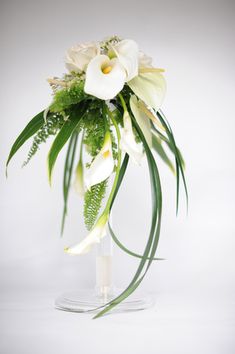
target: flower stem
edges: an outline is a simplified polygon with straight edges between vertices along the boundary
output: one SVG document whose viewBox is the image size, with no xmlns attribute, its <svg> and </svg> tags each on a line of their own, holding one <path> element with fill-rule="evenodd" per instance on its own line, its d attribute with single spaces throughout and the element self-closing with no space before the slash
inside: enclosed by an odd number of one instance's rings
<svg viewBox="0 0 235 354">
<path fill-rule="evenodd" d="M 118 95 L 121 101 L 121 103 L 123 107 L 124 111 L 128 111 L 125 100 L 124 99 L 121 93 L 118 94 L 120 95 Z"/>
<path fill-rule="evenodd" d="M 112 188 L 109 196 L 104 210 L 102 214 L 102 215 L 106 214 L 107 216 L 110 212 L 110 209 L 115 191 L 116 189 L 120 171 L 121 165 L 121 157 L 120 140 L 121 136 L 119 128 L 117 123 L 112 113 L 106 105 L 107 112 L 115 128 L 117 136 L 118 144 L 118 152 L 117 163 L 116 172 Z"/>
</svg>

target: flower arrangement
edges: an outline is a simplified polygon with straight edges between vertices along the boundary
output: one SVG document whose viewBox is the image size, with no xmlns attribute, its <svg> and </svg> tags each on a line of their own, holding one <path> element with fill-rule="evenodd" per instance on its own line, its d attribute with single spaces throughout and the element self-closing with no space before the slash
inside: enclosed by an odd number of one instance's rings
<svg viewBox="0 0 235 354">
<path fill-rule="evenodd" d="M 155 257 L 161 228 L 162 198 L 161 184 L 158 170 L 153 151 L 162 159 L 176 176 L 176 207 L 178 211 L 179 195 L 179 185 L 181 177 L 187 197 L 187 190 L 184 173 L 184 163 L 182 155 L 176 144 L 172 130 L 160 108 L 166 92 L 166 83 L 163 75 L 164 69 L 153 67 L 152 59 L 140 51 L 135 41 L 114 36 L 101 42 L 93 42 L 74 46 L 66 52 L 65 63 L 68 72 L 60 78 L 56 77 L 48 79 L 54 94 L 51 105 L 39 113 L 30 121 L 13 144 L 7 161 L 7 165 L 18 150 L 32 136 L 32 144 L 23 166 L 27 164 L 40 148 L 40 144 L 46 142 L 49 137 L 55 135 L 47 160 L 49 182 L 51 183 L 53 170 L 58 156 L 64 146 L 68 144 L 64 168 L 63 183 L 63 195 L 64 203 L 61 232 L 63 233 L 68 206 L 69 191 L 72 183 L 80 196 L 84 198 L 84 220 L 89 234 L 81 241 L 74 245 L 65 248 L 66 253 L 74 255 L 85 254 L 106 235 L 108 227 L 113 239 L 119 247 L 130 255 L 140 259 L 140 263 L 130 284 L 120 295 L 105 305 L 95 317 L 101 316 L 125 299 L 139 286 Z M 118 239 L 111 227 L 109 220 L 111 210 L 125 174 L 130 159 L 135 163 L 140 164 L 145 155 L 147 159 L 152 193 L 152 218 L 149 236 L 143 254 L 139 255 L 126 248 Z M 111 175 L 115 175 L 105 206 L 101 209 Z M 89 160 L 84 163 L 84 147 Z M 170 160 L 169 153 L 173 154 L 175 164 Z M 76 162 L 77 149 L 79 157 Z"/>
</svg>

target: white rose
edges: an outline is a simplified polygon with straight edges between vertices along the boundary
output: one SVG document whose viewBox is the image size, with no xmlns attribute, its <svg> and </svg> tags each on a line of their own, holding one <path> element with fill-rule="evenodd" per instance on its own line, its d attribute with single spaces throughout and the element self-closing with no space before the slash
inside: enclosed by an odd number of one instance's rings
<svg viewBox="0 0 235 354">
<path fill-rule="evenodd" d="M 77 72 L 81 72 L 86 70 L 87 66 L 91 60 L 92 59 L 97 55 L 100 53 L 100 48 L 98 44 L 94 42 L 88 42 L 90 43 L 86 43 L 79 45 L 74 46 L 69 49 L 66 53 L 65 64 L 67 68 L 70 72 L 72 71 Z"/>
</svg>

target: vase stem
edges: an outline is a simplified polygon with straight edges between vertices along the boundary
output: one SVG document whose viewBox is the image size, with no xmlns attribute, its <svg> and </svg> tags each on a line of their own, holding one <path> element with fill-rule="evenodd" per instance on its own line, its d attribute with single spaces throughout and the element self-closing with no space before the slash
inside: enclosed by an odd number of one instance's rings
<svg viewBox="0 0 235 354">
<path fill-rule="evenodd" d="M 110 234 L 107 229 L 107 235 L 102 238 L 100 242 L 97 246 L 96 263 L 96 291 L 97 295 L 102 297 L 107 298 L 112 294 L 113 288 L 113 279 L 112 281 L 113 275 L 112 273 L 113 269 L 113 244 L 112 239 Z"/>
</svg>

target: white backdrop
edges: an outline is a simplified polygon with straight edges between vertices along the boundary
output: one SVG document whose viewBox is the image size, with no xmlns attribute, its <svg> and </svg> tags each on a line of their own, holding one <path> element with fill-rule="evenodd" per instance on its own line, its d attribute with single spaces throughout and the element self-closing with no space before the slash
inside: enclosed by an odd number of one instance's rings
<svg viewBox="0 0 235 354">
<path fill-rule="evenodd" d="M 0 259 L 1 295 L 0 353 L 82 353 L 119 353 L 123 351 L 132 353 L 182 353 L 229 354 L 234 352 L 235 315 L 234 310 L 235 193 L 234 132 L 235 73 L 234 64 L 235 7 L 233 1 L 162 1 L 147 0 L 143 2 L 102 0 L 98 2 L 64 1 L 6 1 L 1 1 L 1 83 L 0 87 L 1 107 L 0 153 L 1 177 L 1 238 Z M 75 43 L 100 39 L 113 34 L 136 40 L 143 51 L 154 58 L 157 66 L 165 68 L 168 90 L 163 109 L 171 124 L 179 146 L 184 153 L 189 191 L 189 213 L 186 217 L 184 199 L 181 204 L 179 217 L 175 218 L 175 181 L 164 165 L 159 164 L 163 186 L 164 210 L 162 231 L 158 255 L 168 260 L 154 264 L 142 285 L 142 289 L 155 293 L 157 303 L 154 309 L 140 313 L 109 316 L 93 322 L 90 317 L 64 313 L 53 310 L 53 298 L 63 290 L 94 286 L 94 252 L 84 257 L 72 258 L 63 253 L 63 246 L 76 239 L 84 237 L 85 231 L 82 221 L 82 203 L 72 192 L 64 239 L 60 239 L 59 234 L 62 209 L 62 173 L 64 152 L 59 158 L 54 175 L 53 188 L 48 186 L 46 170 L 46 156 L 51 143 L 45 145 L 25 169 L 20 168 L 30 145 L 25 146 L 12 161 L 6 181 L 4 166 L 11 144 L 30 118 L 49 104 L 51 92 L 45 78 L 59 75 L 65 70 L 63 60 L 65 50 Z M 121 240 L 134 251 L 142 252 L 149 227 L 150 193 L 146 162 L 140 167 L 130 165 L 114 209 L 114 226 Z M 119 286 L 127 285 L 137 265 L 136 261 L 115 248 L 115 283 Z"/>
</svg>

